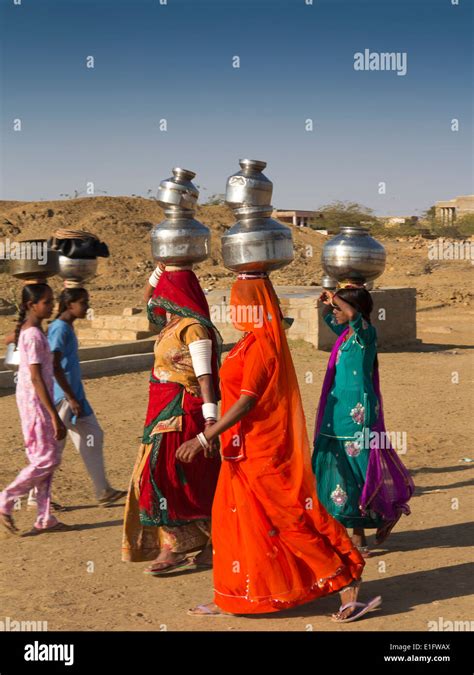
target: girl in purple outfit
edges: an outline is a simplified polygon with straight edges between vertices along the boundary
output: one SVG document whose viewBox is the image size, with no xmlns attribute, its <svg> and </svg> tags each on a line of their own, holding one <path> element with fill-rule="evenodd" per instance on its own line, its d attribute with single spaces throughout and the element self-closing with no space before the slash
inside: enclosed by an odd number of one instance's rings
<svg viewBox="0 0 474 675">
<path fill-rule="evenodd" d="M 28 493 L 31 488 L 37 487 L 37 519 L 33 527 L 38 531 L 63 528 L 63 524 L 50 514 L 51 487 L 53 474 L 60 461 L 58 442 L 66 436 L 66 429 L 53 404 L 53 360 L 47 339 L 41 327 L 42 321 L 51 316 L 54 302 L 52 289 L 45 283 L 24 285 L 19 317 L 15 333 L 15 341 L 18 346 L 20 359 L 16 392 L 16 396 L 29 465 L 22 470 L 15 479 L 0 495 L 0 524 L 12 534 L 18 531 L 11 515 L 15 500 Z"/>
</svg>

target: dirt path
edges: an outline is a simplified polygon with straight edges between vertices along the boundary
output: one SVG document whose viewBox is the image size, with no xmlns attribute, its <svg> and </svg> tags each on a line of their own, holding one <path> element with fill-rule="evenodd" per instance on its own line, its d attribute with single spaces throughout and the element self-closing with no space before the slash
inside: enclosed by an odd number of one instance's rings
<svg viewBox="0 0 474 675">
<path fill-rule="evenodd" d="M 122 506 L 105 509 L 96 507 L 81 459 L 68 442 L 63 463 L 55 480 L 54 498 L 76 508 L 64 515 L 64 521 L 77 526 L 77 531 L 14 538 L 2 536 L 0 566 L 2 619 L 47 621 L 49 630 L 303 630 L 428 630 L 434 621 L 472 621 L 472 598 L 468 594 L 472 570 L 468 531 L 473 502 L 469 486 L 474 466 L 460 461 L 464 456 L 472 457 L 472 392 L 469 323 L 464 312 L 441 310 L 425 314 L 419 326 L 424 343 L 418 352 L 383 353 L 379 356 L 388 430 L 407 431 L 408 447 L 403 459 L 412 470 L 417 486 L 410 517 L 404 517 L 389 541 L 367 562 L 361 598 L 383 595 L 383 609 L 366 620 L 340 627 L 328 621 L 328 615 L 338 607 L 338 598 L 331 596 L 283 614 L 252 618 L 200 619 L 186 616 L 186 609 L 211 598 L 212 574 L 206 571 L 159 579 L 142 575 L 143 564 L 125 564 L 120 561 Z M 105 429 L 107 466 L 113 486 L 126 487 L 136 454 L 147 401 L 147 373 L 140 373 L 87 381 L 88 396 Z M 308 432 L 312 435 L 315 411 L 328 354 L 316 351 L 306 343 L 292 344 L 308 422 Z M 13 395 L 0 399 L 3 459 L 0 471 L 0 486 L 5 485 L 24 463 L 18 417 Z M 24 502 L 14 516 L 24 532 L 33 524 L 34 514 L 26 510 Z M 448 333 L 435 332 L 442 325 L 451 329 Z M 459 373 L 459 383 L 453 383 L 453 372 Z M 308 372 L 313 374 L 313 383 L 308 383 Z M 436 330 L 427 333 L 429 324 Z"/>
</svg>

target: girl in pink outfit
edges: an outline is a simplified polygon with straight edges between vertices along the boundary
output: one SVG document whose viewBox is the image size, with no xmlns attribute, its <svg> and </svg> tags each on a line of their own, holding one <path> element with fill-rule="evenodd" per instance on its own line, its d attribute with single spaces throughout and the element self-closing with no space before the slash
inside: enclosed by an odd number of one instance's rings
<svg viewBox="0 0 474 675">
<path fill-rule="evenodd" d="M 57 442 L 65 437 L 66 429 L 57 412 L 53 402 L 53 360 L 47 339 L 41 327 L 42 321 L 50 317 L 53 310 L 53 292 L 46 283 L 24 285 L 19 318 L 15 333 L 15 341 L 18 346 L 20 360 L 16 392 L 16 396 L 29 465 L 20 472 L 16 478 L 0 495 L 0 522 L 10 533 L 18 532 L 11 515 L 15 500 L 28 493 L 31 488 L 37 487 L 37 519 L 34 526 L 36 530 L 58 529 L 65 526 L 50 514 L 51 485 L 53 474 L 60 460 Z"/>
</svg>

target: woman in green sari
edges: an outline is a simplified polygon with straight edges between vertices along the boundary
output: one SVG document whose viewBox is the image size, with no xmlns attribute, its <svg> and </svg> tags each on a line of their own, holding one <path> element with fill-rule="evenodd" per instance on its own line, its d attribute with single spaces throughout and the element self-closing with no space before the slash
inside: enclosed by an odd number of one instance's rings
<svg viewBox="0 0 474 675">
<path fill-rule="evenodd" d="M 379 415 L 379 403 L 373 384 L 373 374 L 377 358 L 377 337 L 376 330 L 370 321 L 373 302 L 369 292 L 364 287 L 344 287 L 334 294 L 326 290 L 319 298 L 324 305 L 323 319 L 340 340 L 334 365 L 335 371 L 333 382 L 325 400 L 321 399 L 312 462 L 316 478 L 318 496 L 328 512 L 346 527 L 353 529 L 353 542 L 365 558 L 370 556 L 364 529 L 379 529 L 383 524 L 382 516 L 369 509 L 363 514 L 360 508 L 360 500 L 366 479 L 370 448 L 366 440 Z"/>
</svg>

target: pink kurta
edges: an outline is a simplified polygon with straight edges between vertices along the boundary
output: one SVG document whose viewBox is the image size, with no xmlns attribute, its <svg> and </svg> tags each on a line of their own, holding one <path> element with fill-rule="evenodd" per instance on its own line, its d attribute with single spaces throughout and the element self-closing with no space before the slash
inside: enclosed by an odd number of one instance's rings
<svg viewBox="0 0 474 675">
<path fill-rule="evenodd" d="M 18 343 L 20 359 L 16 392 L 16 396 L 29 465 L 22 470 L 17 477 L 0 495 L 0 512 L 11 514 L 15 500 L 26 494 L 33 487 L 37 487 L 37 497 L 38 515 L 35 527 L 42 529 L 50 527 L 58 521 L 49 514 L 52 476 L 59 462 L 58 444 L 54 437 L 54 429 L 50 415 L 39 399 L 31 379 L 30 364 L 40 364 L 42 376 L 49 394 L 53 400 L 53 359 L 46 336 L 37 326 L 21 330 Z"/>
</svg>

